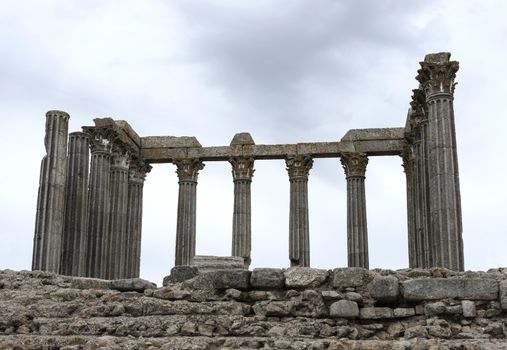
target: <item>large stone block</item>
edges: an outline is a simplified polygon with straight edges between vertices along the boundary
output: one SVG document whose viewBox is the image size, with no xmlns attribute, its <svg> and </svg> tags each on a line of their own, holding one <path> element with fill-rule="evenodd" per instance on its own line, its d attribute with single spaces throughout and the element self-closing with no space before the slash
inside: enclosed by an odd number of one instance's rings
<svg viewBox="0 0 507 350">
<path fill-rule="evenodd" d="M 372 298 L 378 301 L 383 302 L 389 302 L 396 301 L 399 296 L 399 283 L 397 278 L 393 276 L 375 276 L 373 280 L 367 285 L 368 290 Z"/>
<path fill-rule="evenodd" d="M 340 300 L 330 305 L 330 316 L 337 318 L 349 318 L 351 319 L 359 317 L 359 310 L 358 305 L 356 302 L 345 300 Z"/>
<path fill-rule="evenodd" d="M 385 307 L 367 307 L 360 309 L 360 313 L 359 318 L 362 319 L 386 319 L 393 318 L 393 311 L 391 308 Z"/>
<path fill-rule="evenodd" d="M 282 269 L 272 268 L 257 268 L 252 271 L 250 281 L 252 288 L 275 289 L 279 289 L 283 288 L 284 284 L 284 274 Z"/>
<path fill-rule="evenodd" d="M 251 272 L 247 270 L 226 270 L 222 271 L 217 271 L 213 273 L 215 276 L 215 289 L 227 289 L 231 288 L 240 289 L 248 289 L 250 286 L 250 278 Z"/>
<path fill-rule="evenodd" d="M 333 270 L 333 277 L 332 286 L 336 288 L 358 287 L 367 283 L 369 275 L 369 271 L 367 269 L 358 267 L 352 267 L 348 268 L 338 268 Z"/>
<path fill-rule="evenodd" d="M 327 270 L 310 268 L 308 267 L 293 267 L 288 269 L 284 272 L 285 280 L 285 285 L 289 288 L 298 288 L 317 287 L 323 284 L 326 280 L 328 276 Z"/>
<path fill-rule="evenodd" d="M 146 289 L 154 289 L 157 287 L 155 283 L 139 278 L 133 278 L 129 279 L 120 279 L 111 281 L 110 288 L 121 291 L 131 291 L 142 292 Z"/>
<path fill-rule="evenodd" d="M 177 283 L 185 281 L 197 276 L 198 272 L 198 268 L 194 266 L 186 265 L 181 265 L 175 266 L 171 269 L 170 275 L 165 277 L 163 281 L 163 285 L 166 286 L 170 283 Z"/>
<path fill-rule="evenodd" d="M 184 286 L 188 288 L 203 289 L 219 289 L 223 290 L 231 288 L 242 290 L 250 288 L 250 276 L 251 272 L 247 270 L 221 270 L 219 271 L 201 273 L 197 276 L 184 282 Z"/>
<path fill-rule="evenodd" d="M 476 300 L 494 300 L 498 298 L 498 284 L 494 279 L 480 278 L 455 278 L 453 279 L 439 278 L 433 279 L 416 279 L 403 282 L 403 295 L 405 299 L 411 301 L 434 300 L 449 298 Z"/>
</svg>

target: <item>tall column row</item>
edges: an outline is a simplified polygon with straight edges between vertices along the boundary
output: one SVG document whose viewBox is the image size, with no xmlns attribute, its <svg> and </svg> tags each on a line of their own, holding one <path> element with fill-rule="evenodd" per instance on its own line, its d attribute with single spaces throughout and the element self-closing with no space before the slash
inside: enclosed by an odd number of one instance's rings
<svg viewBox="0 0 507 350">
<path fill-rule="evenodd" d="M 409 154 L 413 157 L 413 171 L 407 172 L 407 184 L 411 183 L 411 188 L 407 188 L 408 202 L 412 203 L 412 219 L 409 214 L 409 241 L 412 233 L 410 266 L 426 268 L 436 266 L 462 271 L 464 269 L 460 191 L 454 115 L 453 105 L 454 81 L 459 65 L 457 61 L 449 61 L 450 53 L 439 53 L 426 56 L 416 77 L 420 84 L 420 88 L 415 90 L 409 116 L 410 130 L 407 140 L 408 147 L 403 158 L 410 159 Z"/>
</svg>

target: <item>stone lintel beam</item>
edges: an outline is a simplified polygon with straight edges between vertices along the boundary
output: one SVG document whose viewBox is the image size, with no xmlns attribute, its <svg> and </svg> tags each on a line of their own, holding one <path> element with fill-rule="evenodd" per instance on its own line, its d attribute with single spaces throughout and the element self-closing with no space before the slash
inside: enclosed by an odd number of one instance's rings
<svg viewBox="0 0 507 350">
<path fill-rule="evenodd" d="M 323 142 L 288 144 L 261 145 L 249 144 L 233 144 L 229 146 L 206 147 L 184 146 L 183 140 L 174 140 L 173 144 L 165 143 L 164 137 L 142 138 L 141 158 L 145 159 L 151 163 L 167 163 L 174 159 L 198 158 L 204 161 L 226 161 L 233 157 L 251 157 L 255 159 L 284 159 L 289 155 L 311 156 L 313 158 L 331 158 L 338 157 L 344 152 L 357 152 L 364 153 L 370 156 L 393 155 L 400 155 L 403 149 L 405 128 L 384 128 L 382 129 L 355 129 L 348 132 L 340 142 Z M 186 146 L 191 142 L 187 140 Z M 178 144 L 183 145 L 177 148 Z"/>
</svg>

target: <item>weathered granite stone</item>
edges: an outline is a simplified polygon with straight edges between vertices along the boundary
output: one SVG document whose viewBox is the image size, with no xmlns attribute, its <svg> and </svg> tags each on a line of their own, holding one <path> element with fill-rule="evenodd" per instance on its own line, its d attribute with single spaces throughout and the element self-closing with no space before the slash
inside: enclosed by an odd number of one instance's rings
<svg viewBox="0 0 507 350">
<path fill-rule="evenodd" d="M 344 296 L 342 294 L 337 292 L 333 290 L 326 290 L 321 292 L 322 298 L 325 300 L 339 300 L 344 298 Z"/>
<path fill-rule="evenodd" d="M 345 300 L 340 300 L 330 305 L 330 316 L 336 318 L 349 318 L 351 319 L 359 317 L 359 310 L 358 305 L 356 302 Z"/>
<path fill-rule="evenodd" d="M 451 298 L 477 300 L 495 300 L 498 296 L 498 284 L 495 280 L 486 278 L 482 279 L 478 278 L 458 278 L 452 279 L 437 278 L 433 279 L 416 279 L 403 282 L 403 294 L 404 298 L 411 301 L 430 300 L 435 300 L 447 298 Z"/>
<path fill-rule="evenodd" d="M 398 279 L 393 276 L 375 276 L 373 280 L 367 285 L 368 290 L 371 296 L 375 299 L 381 302 L 387 302 L 396 301 L 399 296 L 399 286 Z"/>
<path fill-rule="evenodd" d="M 442 302 L 436 302 L 432 303 L 425 304 L 424 311 L 426 315 L 431 317 L 439 315 L 446 313 L 447 309 L 445 304 Z"/>
<path fill-rule="evenodd" d="M 214 272 L 215 278 L 215 287 L 218 289 L 227 289 L 231 288 L 240 289 L 248 289 L 250 286 L 250 278 L 251 272 L 246 270 L 226 270 Z"/>
<path fill-rule="evenodd" d="M 352 301 L 354 301 L 360 303 L 362 302 L 363 298 L 361 294 L 354 292 L 346 292 L 345 295 L 345 299 Z"/>
<path fill-rule="evenodd" d="M 219 270 L 219 271 L 200 273 L 195 277 L 184 282 L 183 285 L 188 288 L 203 289 L 219 289 L 223 290 L 231 288 L 242 290 L 250 288 L 250 276 L 251 272 L 246 270 Z"/>
<path fill-rule="evenodd" d="M 239 256 L 217 256 L 195 255 L 191 260 L 191 266 L 194 266 L 198 269 L 199 273 L 218 271 L 244 269 L 244 260 Z"/>
<path fill-rule="evenodd" d="M 395 308 L 393 311 L 393 316 L 396 317 L 402 318 L 405 317 L 410 317 L 415 315 L 415 309 L 413 308 Z"/>
<path fill-rule="evenodd" d="M 503 310 L 507 310 L 507 280 L 502 280 L 504 281 L 500 281 L 499 285 L 500 295 L 500 299 L 501 307 Z"/>
<path fill-rule="evenodd" d="M 327 270 L 310 268 L 308 267 L 293 267 L 288 269 L 284 272 L 285 280 L 285 285 L 289 288 L 298 288 L 317 287 L 323 284 L 326 280 L 328 276 Z"/>
<path fill-rule="evenodd" d="M 365 284 L 369 276 L 369 272 L 367 269 L 358 267 L 352 267 L 350 268 L 338 268 L 333 270 L 333 279 L 332 283 L 333 287 L 338 288 L 356 287 Z"/>
<path fill-rule="evenodd" d="M 476 311 L 476 307 L 474 302 L 469 300 L 463 300 L 461 303 L 462 308 L 463 316 L 468 318 L 471 317 L 476 317 L 477 313 Z"/>
<path fill-rule="evenodd" d="M 359 318 L 362 319 L 386 319 L 393 318 L 393 311 L 391 308 L 385 307 L 366 307 L 360 309 L 360 313 Z"/>
<path fill-rule="evenodd" d="M 198 269 L 196 266 L 184 265 L 174 266 L 171 270 L 170 275 L 165 277 L 163 283 L 164 287 L 170 283 L 176 283 L 185 281 L 194 277 L 198 275 Z"/>
<path fill-rule="evenodd" d="M 89 278 L 81 277 L 83 278 L 76 277 L 71 279 L 70 283 L 72 288 L 81 289 L 109 289 L 110 287 L 110 281 L 101 279 L 93 278 Z"/>
<path fill-rule="evenodd" d="M 146 289 L 152 289 L 156 288 L 156 284 L 146 280 L 139 278 L 134 278 L 130 279 L 126 279 L 112 280 L 110 286 L 111 289 L 122 291 L 133 291 L 142 292 Z"/>
<path fill-rule="evenodd" d="M 272 268 L 255 268 L 252 272 L 250 282 L 252 287 L 255 288 L 275 289 L 279 288 L 279 289 L 283 288 L 284 284 L 284 274 L 282 269 Z"/>
</svg>

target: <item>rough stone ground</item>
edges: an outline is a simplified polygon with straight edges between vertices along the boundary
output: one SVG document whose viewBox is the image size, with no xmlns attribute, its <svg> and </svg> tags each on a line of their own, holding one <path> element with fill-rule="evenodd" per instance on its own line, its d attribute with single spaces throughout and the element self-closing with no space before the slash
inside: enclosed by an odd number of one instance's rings
<svg viewBox="0 0 507 350">
<path fill-rule="evenodd" d="M 111 281 L 63 276 L 39 271 L 0 271 L 0 349 L 285 349 L 422 349 L 444 350 L 507 349 L 507 269 L 493 269 L 487 272 L 470 272 L 458 273 L 443 269 L 423 270 L 366 270 L 358 268 L 327 270 L 304 268 L 292 268 L 287 270 L 276 269 L 234 270 L 205 273 L 158 288 L 152 283 L 139 279 Z"/>
</svg>

